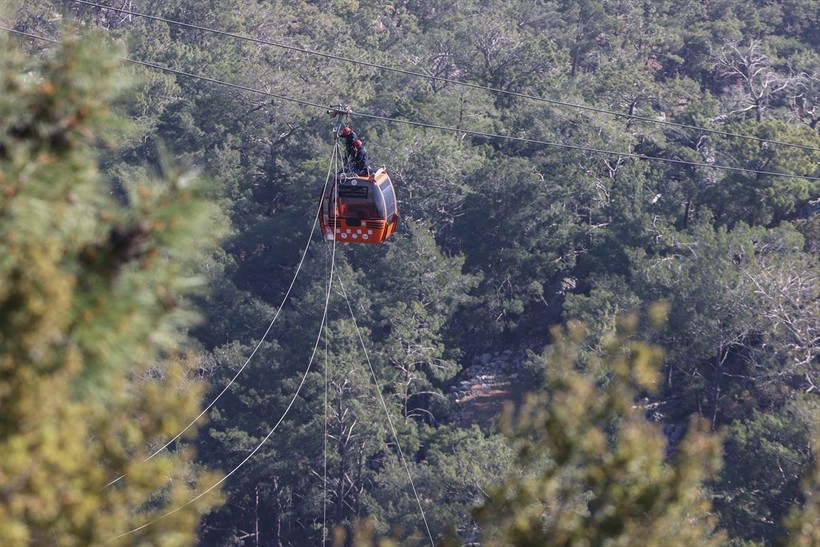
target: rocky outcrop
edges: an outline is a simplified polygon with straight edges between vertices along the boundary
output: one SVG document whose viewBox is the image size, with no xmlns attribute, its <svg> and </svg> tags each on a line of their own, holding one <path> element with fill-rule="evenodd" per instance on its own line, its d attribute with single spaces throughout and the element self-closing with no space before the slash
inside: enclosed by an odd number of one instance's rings
<svg viewBox="0 0 820 547">
<path fill-rule="evenodd" d="M 507 350 L 494 354 L 486 353 L 474 358 L 471 365 L 464 369 L 457 377 L 450 389 L 450 395 L 457 408 L 454 421 L 460 425 L 467 425 L 478 422 L 485 423 L 499 414 L 507 401 L 517 402 L 526 390 L 530 375 L 524 368 L 523 364 L 526 359 L 526 352 L 522 350 Z"/>
</svg>

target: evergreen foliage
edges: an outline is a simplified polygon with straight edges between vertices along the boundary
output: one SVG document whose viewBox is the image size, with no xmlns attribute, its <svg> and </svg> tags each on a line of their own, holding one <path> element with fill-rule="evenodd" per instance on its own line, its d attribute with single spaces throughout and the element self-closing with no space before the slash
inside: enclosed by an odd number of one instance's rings
<svg viewBox="0 0 820 547">
<path fill-rule="evenodd" d="M 715 508 L 731 537 L 750 541 L 765 542 L 770 539 L 787 537 L 786 515 L 795 508 L 811 501 L 803 498 L 812 494 L 803 491 L 803 482 L 812 469 L 812 458 L 811 434 L 820 410 L 813 399 L 800 399 L 778 411 L 764 414 L 756 413 L 751 419 L 733 424 L 730 428 L 726 447 L 727 457 L 734 461 L 744 461 L 745 465 L 728 467 L 723 470 L 713 490 L 720 493 L 715 500 Z"/>
<path fill-rule="evenodd" d="M 637 317 L 622 318 L 618 332 L 604 340 L 604 356 L 579 367 L 579 348 L 585 334 L 580 324 L 570 323 L 565 332 L 553 330 L 553 344 L 542 358 L 548 390 L 531 396 L 508 428 L 515 436 L 519 464 L 516 473 L 491 492 L 476 514 L 488 533 L 487 545 L 573 545 L 577 544 L 648 545 L 720 545 L 723 538 L 714 532 L 716 521 L 709 513 L 709 501 L 704 497 L 703 484 L 718 468 L 720 459 L 720 439 L 709 434 L 702 421 L 695 420 L 671 461 L 667 461 L 667 444 L 661 425 L 647 422 L 644 409 L 634 404 L 639 394 L 653 391 L 657 385 L 662 352 L 657 348 L 630 339 Z M 652 309 L 653 320 L 662 320 L 663 310 Z"/>
<path fill-rule="evenodd" d="M 198 490 L 215 482 L 215 475 L 195 465 L 193 451 L 184 445 L 148 459 L 150 449 L 179 431 L 195 412 L 204 387 L 188 377 L 193 363 L 184 331 L 196 318 L 185 296 L 200 283 L 193 270 L 224 222 L 218 209 L 201 198 L 202 185 L 189 174 L 169 169 L 161 180 L 145 177 L 128 179 L 126 204 L 116 203 L 97 167 L 101 150 L 116 154 L 111 129 L 122 122 L 109 110 L 119 88 L 119 63 L 100 39 L 71 37 L 69 32 L 60 44 L 37 58 L 25 58 L 4 35 L 0 111 L 0 420 L 0 545 L 94 545 L 142 542 L 166 546 L 194 541 L 200 515 L 217 501 L 217 494 L 185 507 Z M 122 538 L 140 526 L 180 507 L 159 522 Z"/>
<path fill-rule="evenodd" d="M 195 374 L 208 386 L 209 419 L 196 441 L 198 466 L 229 473 L 279 424 L 266 443 L 224 483 L 228 502 L 205 517 L 198 539 L 204 545 L 313 544 L 350 534 L 350 542 L 428 543 L 418 509 L 424 507 L 434 539 L 461 545 L 481 537 L 499 541 L 516 533 L 511 506 L 534 518 L 521 529 L 523 542 L 536 521 L 569 538 L 654 541 L 691 521 L 692 540 L 806 545 L 816 538 L 817 432 L 809 427 L 820 384 L 818 347 L 820 176 L 818 13 L 814 0 L 656 0 L 484 0 L 380 2 L 98 0 L 111 9 L 64 0 L 17 2 L 2 26 L 56 39 L 68 21 L 103 34 L 133 58 L 181 72 L 117 64 L 92 48 L 60 70 L 52 44 L 19 38 L 30 58 L 5 53 L 7 91 L 0 95 L 3 177 L 0 196 L 3 352 L 41 363 L 10 384 L 15 397 L 41 397 L 24 382 L 58 377 L 71 402 L 106 416 L 163 416 L 163 433 L 174 435 L 192 414 L 198 387 L 184 389 L 185 411 L 170 411 L 173 397 L 145 404 L 141 395 Z M 334 139 L 325 105 L 341 103 L 367 115 L 350 119 L 376 166 L 386 166 L 395 185 L 401 218 L 398 232 L 382 246 L 322 248 L 311 230 Z M 547 421 L 568 434 L 542 439 L 549 450 L 518 460 L 511 453 L 525 441 L 499 435 L 493 409 L 530 391 L 541 393 L 520 411 L 522 434 L 540 439 Z M 108 481 L 165 439 L 142 429 L 102 466 Z M 514 497 L 493 523 L 479 526 L 469 508 L 490 489 Z M 659 301 L 669 302 L 668 322 L 659 327 L 642 320 L 626 338 L 618 318 Z M 127 511 L 157 514 L 171 500 L 156 476 Z M 654 391 L 601 364 L 628 363 L 661 376 Z M 168 167 L 165 156 L 206 173 L 218 187 L 187 186 L 188 176 Z M 94 421 L 73 421 L 71 441 L 94 447 Z M 2 419 L 15 428 L 24 412 L 0 399 Z M 638 349 L 625 362 L 608 344 L 613 338 Z M 327 359 L 309 360 L 320 335 L 328 337 Z M 381 404 L 382 396 L 407 460 L 405 469 Z M 712 472 L 716 437 L 725 442 L 721 472 Z M 200 272 L 210 291 L 191 295 L 192 271 Z M 180 337 L 185 328 L 202 344 L 194 356 Z M 174 514 L 143 531 L 155 535 L 184 514 Z M 152 457 L 143 473 L 187 453 Z M 561 325 L 583 322 L 587 335 L 576 339 Z M 522 495 L 535 483 L 553 487 L 541 497 Z M 560 400 L 609 416 L 561 410 Z M 705 467 L 683 465 L 699 452 L 710 455 Z M 99 107 L 108 104 L 133 122 L 125 125 Z M 207 251 L 212 233 L 227 235 L 216 252 Z M 322 329 L 331 261 L 336 272 Z M 201 472 L 180 461 L 173 469 L 190 477 Z M 118 93 L 105 87 L 131 79 L 137 83 Z M 657 511 L 629 512 L 648 500 L 656 501 Z M 232 232 L 225 232 L 216 205 L 232 220 Z M 192 303 L 203 309 L 204 322 L 193 324 Z M 626 514 L 621 528 L 603 514 Z M 408 468 L 421 501 L 409 486 Z"/>
</svg>

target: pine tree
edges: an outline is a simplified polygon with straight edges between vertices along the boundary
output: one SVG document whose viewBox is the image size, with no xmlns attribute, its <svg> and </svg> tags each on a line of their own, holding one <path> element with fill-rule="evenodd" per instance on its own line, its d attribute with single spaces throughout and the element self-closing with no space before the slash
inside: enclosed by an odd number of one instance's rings
<svg viewBox="0 0 820 547">
<path fill-rule="evenodd" d="M 98 171 L 99 153 L 116 154 L 111 136 L 127 134 L 128 126 L 110 111 L 123 76 L 111 49 L 93 37 L 68 37 L 41 56 L 26 58 L 10 43 L 1 44 L 5 54 L 0 74 L 0 455 L 0 545 L 55 544 L 63 546 L 132 544 L 177 545 L 194 542 L 200 514 L 216 503 L 216 493 L 187 503 L 216 481 L 212 474 L 192 466 L 193 453 L 182 445 L 149 458 L 152 450 L 181 430 L 195 414 L 202 388 L 185 375 L 192 362 L 182 331 L 197 318 L 184 299 L 199 280 L 191 274 L 199 257 L 210 248 L 224 221 L 218 209 L 201 198 L 206 188 L 187 174 L 168 168 L 160 181 L 134 169 L 120 203 L 114 200 L 107 181 Z"/>
<path fill-rule="evenodd" d="M 820 454 L 820 425 L 816 420 L 811 423 L 811 432 L 808 449 L 814 456 L 812 464 L 802 479 L 802 483 L 804 499 L 802 505 L 794 505 L 784 522 L 787 530 L 786 538 L 780 538 L 778 544 L 799 546 L 806 545 L 820 545 L 820 463 L 817 458 L 817 454 Z"/>
<path fill-rule="evenodd" d="M 543 358 L 549 391 L 537 394 L 519 411 L 514 428 L 508 424 L 518 447 L 521 471 L 493 490 L 475 514 L 488 537 L 487 545 L 717 545 L 721 538 L 715 535 L 708 502 L 701 493 L 702 482 L 716 470 L 720 456 L 720 439 L 705 432 L 703 424 L 693 423 L 689 435 L 678 447 L 675 456 L 667 462 L 667 444 L 660 424 L 649 423 L 635 398 L 655 386 L 661 350 L 629 339 L 637 322 L 635 317 L 622 321 L 618 333 L 610 338 L 601 358 L 584 367 L 577 366 L 579 349 L 585 334 L 579 323 L 570 323 L 566 330 L 553 329 L 554 344 Z M 656 309 L 651 315 L 663 315 Z"/>
</svg>

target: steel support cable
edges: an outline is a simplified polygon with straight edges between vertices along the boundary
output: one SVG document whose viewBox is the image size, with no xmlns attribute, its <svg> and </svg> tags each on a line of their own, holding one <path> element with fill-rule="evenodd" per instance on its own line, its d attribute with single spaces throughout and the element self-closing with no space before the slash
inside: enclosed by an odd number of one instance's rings
<svg viewBox="0 0 820 547">
<path fill-rule="evenodd" d="M 328 539 L 327 528 L 327 507 L 328 503 L 327 492 L 328 470 L 328 429 L 329 361 L 328 325 L 326 316 L 324 325 L 325 339 L 324 389 L 324 397 L 323 406 L 324 410 L 323 451 L 323 500 L 322 543 L 323 547 L 327 544 Z M 324 202 L 325 195 L 332 176 L 334 177 L 333 190 L 330 191 L 335 193 L 335 173 L 338 173 L 338 162 L 341 155 L 338 142 L 338 127 L 334 127 L 334 144 L 332 166 L 328 173 L 320 204 Z M 328 256 L 331 263 L 335 263 L 336 243 L 336 238 L 334 237 L 330 252 L 326 254 L 326 274 L 328 269 L 327 264 Z M 329 298 L 332 282 L 332 271 L 328 273 L 326 298 Z M 331 193 L 331 203 L 335 205 L 335 195 Z M 335 229 L 332 225 L 328 229 Z"/>
<path fill-rule="evenodd" d="M 496 134 L 460 128 L 456 128 L 407 120 L 392 118 L 349 110 L 349 114 L 393 123 L 400 123 L 419 127 L 487 138 L 512 141 L 581 151 L 618 157 L 652 161 L 657 161 L 675 164 L 762 175 L 767 175 L 786 178 L 801 178 L 807 180 L 820 180 L 820 176 L 800 175 L 767 171 L 700 162 L 695 162 L 673 158 L 660 157 L 628 152 L 622 152 L 540 140 L 534 139 Z"/>
<path fill-rule="evenodd" d="M 232 32 L 219 30 L 117 7 L 109 6 L 85 0 L 71 0 L 75 3 L 115 11 L 129 15 L 224 36 L 236 39 L 298 52 L 325 58 L 377 69 L 450 84 L 571 108 L 579 109 L 632 120 L 703 132 L 717 135 L 743 139 L 763 143 L 768 143 L 814 151 L 820 151 L 820 149 L 806 145 L 762 138 L 702 127 L 616 112 L 600 108 L 571 103 L 524 93 L 510 91 L 492 87 L 413 71 L 350 58 L 258 38 Z"/>
<path fill-rule="evenodd" d="M 402 124 L 454 133 L 494 139 L 505 140 L 581 151 L 625 158 L 629 158 L 720 170 L 795 179 L 820 180 L 819 176 L 793 174 L 730 166 L 647 155 L 629 152 L 621 152 L 541 140 L 497 134 L 460 128 L 456 128 L 364 113 L 350 110 L 347 114 L 393 123 Z M 220 80 L 186 72 L 144 61 L 123 57 L 124 61 L 177 75 L 188 77 L 286 101 L 327 111 L 328 106 Z M 59 41 L 0 26 L 0 30 L 4 30 L 32 38 L 57 43 Z"/>
<path fill-rule="evenodd" d="M 218 487 L 242 467 L 260 450 L 282 423 L 295 403 L 307 379 L 317 353 L 327 319 L 331 290 L 331 283 L 329 282 L 326 291 L 323 315 L 311 355 L 298 387 L 281 416 L 267 434 L 245 458 L 228 473 L 214 484 L 184 504 L 153 519 L 145 524 L 113 537 L 112 541 L 132 534 L 176 513 L 200 499 Z M 329 277 L 331 280 L 335 269 L 335 255 L 331 260 Z"/>
<path fill-rule="evenodd" d="M 283 100 L 307 106 L 319 108 L 326 110 L 329 106 L 308 101 L 297 99 L 290 97 L 221 80 L 174 69 L 150 62 L 122 56 L 118 58 L 126 62 L 173 74 L 187 77 L 236 89 Z M 0 26 L 0 30 L 38 40 L 59 44 L 61 41 L 51 38 L 45 37 L 22 31 Z"/>
<path fill-rule="evenodd" d="M 355 314 L 345 289 L 341 277 L 337 272 L 336 276 L 339 283 L 340 289 L 346 303 L 355 329 L 358 337 L 367 363 L 373 379 L 377 394 L 384 411 L 404 469 L 408 477 L 409 483 L 418 506 L 420 513 L 431 547 L 435 547 L 435 542 L 432 536 L 420 498 L 415 485 L 408 465 L 400 444 L 399 439 L 383 395 L 382 390 L 370 358 L 360 329 L 356 320 Z"/>
</svg>

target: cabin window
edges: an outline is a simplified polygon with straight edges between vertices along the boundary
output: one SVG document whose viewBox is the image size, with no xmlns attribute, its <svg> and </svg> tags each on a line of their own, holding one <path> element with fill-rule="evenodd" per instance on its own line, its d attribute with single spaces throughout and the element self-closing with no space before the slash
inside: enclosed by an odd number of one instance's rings
<svg viewBox="0 0 820 547">
<path fill-rule="evenodd" d="M 368 200 L 368 185 L 358 185 L 354 186 L 350 185 L 338 185 L 338 196 L 344 201 L 353 201 Z"/>
<path fill-rule="evenodd" d="M 380 196 L 370 192 L 370 185 L 365 184 L 361 185 L 338 185 L 340 215 L 346 217 L 348 223 L 357 222 L 364 220 L 384 219 L 383 211 L 373 199 L 379 200 Z"/>
<path fill-rule="evenodd" d="M 384 198 L 385 204 L 385 219 L 390 219 L 396 212 L 396 201 L 394 191 L 392 185 L 388 183 L 383 185 L 382 192 Z"/>
</svg>

